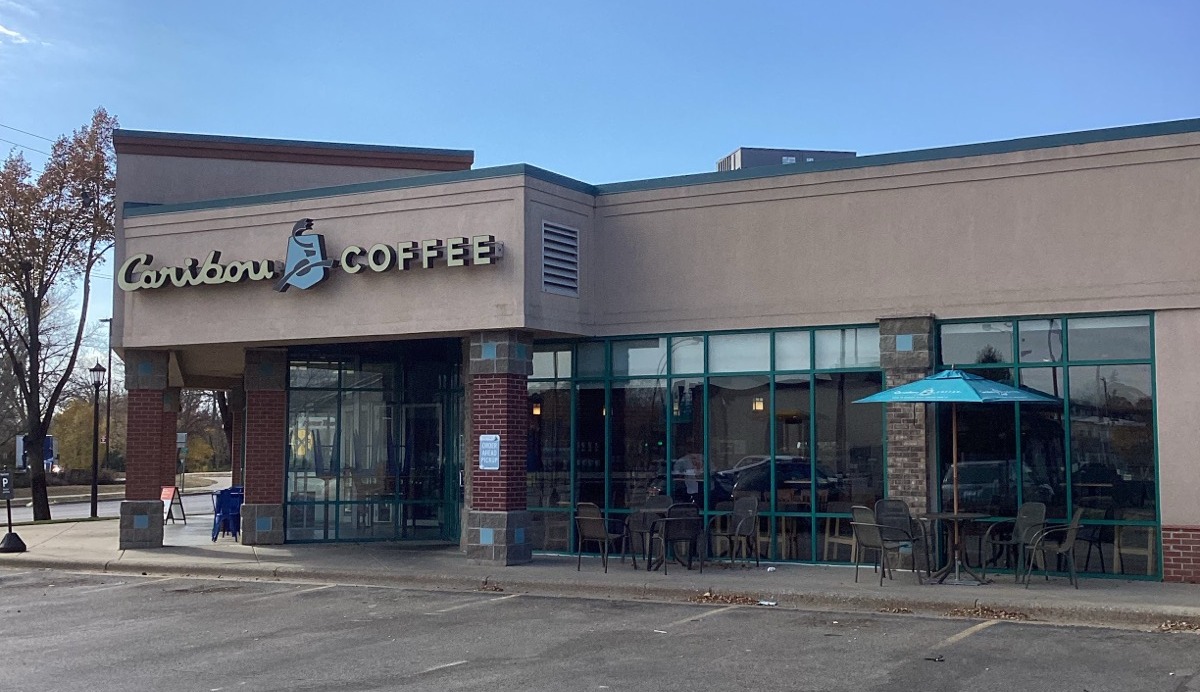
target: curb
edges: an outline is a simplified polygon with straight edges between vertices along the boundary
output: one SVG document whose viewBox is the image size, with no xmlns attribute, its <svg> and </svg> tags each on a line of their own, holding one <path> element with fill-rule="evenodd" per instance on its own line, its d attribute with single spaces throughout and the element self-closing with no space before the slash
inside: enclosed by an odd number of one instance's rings
<svg viewBox="0 0 1200 692">
<path fill-rule="evenodd" d="M 986 620 L 995 618 L 950 615 L 951 610 L 976 606 L 1026 614 L 1031 622 L 1123 628 L 1154 628 L 1168 620 L 1200 620 L 1200 607 L 1172 606 L 1126 606 L 1095 603 L 1034 604 L 1009 598 L 944 600 L 917 597 L 829 592 L 811 593 L 777 592 L 770 598 L 785 609 L 870 613 L 889 612 L 904 608 L 914 615 Z M 378 574 L 360 571 L 332 569 L 309 569 L 287 565 L 272 566 L 228 565 L 219 566 L 197 565 L 181 566 L 136 560 L 96 561 L 39 557 L 22 557 L 14 566 L 96 572 L 141 576 L 158 575 L 220 579 L 291 580 L 438 591 L 469 592 L 480 591 L 480 579 L 456 574 Z M 598 585 L 591 583 L 566 583 L 538 580 L 501 578 L 490 582 L 504 592 L 547 597 L 564 596 L 597 600 L 643 600 L 696 603 L 695 599 L 701 592 L 694 586 L 655 585 L 650 583 Z"/>
</svg>

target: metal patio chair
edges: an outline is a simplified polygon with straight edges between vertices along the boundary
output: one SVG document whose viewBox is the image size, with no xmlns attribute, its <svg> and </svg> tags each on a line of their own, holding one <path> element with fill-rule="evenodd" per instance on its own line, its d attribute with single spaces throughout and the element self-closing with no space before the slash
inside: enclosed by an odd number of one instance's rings
<svg viewBox="0 0 1200 692">
<path fill-rule="evenodd" d="M 666 516 L 658 521 L 651 538 L 652 546 L 656 541 L 661 549 L 663 573 L 667 574 L 668 546 L 679 556 L 678 547 L 686 547 L 688 556 L 686 566 L 690 571 L 694 557 L 698 557 L 702 574 L 704 563 L 705 526 L 698 507 L 693 504 L 675 504 L 668 508 Z"/>
<path fill-rule="evenodd" d="M 880 524 L 876 519 L 874 511 L 868 507 L 859 505 L 851 508 L 852 518 L 851 525 L 857 540 L 858 551 L 855 557 L 855 581 L 858 581 L 859 568 L 865 551 L 876 551 L 875 567 L 880 571 L 880 587 L 885 575 L 892 579 L 892 572 L 887 556 L 889 552 L 899 553 L 900 549 L 908 541 L 891 539 L 889 535 L 894 535 L 895 528 Z M 918 582 L 921 583 L 920 574 L 914 569 Z"/>
<path fill-rule="evenodd" d="M 612 532 L 600 509 L 595 503 L 583 502 L 577 505 L 575 518 L 577 543 L 576 547 L 577 555 L 577 571 L 581 570 L 582 553 L 584 544 L 590 542 L 597 544 L 601 555 L 604 572 L 607 574 L 608 558 L 613 541 L 622 541 L 622 552 L 624 550 L 626 534 L 624 530 L 617 532 Z"/>
<path fill-rule="evenodd" d="M 1056 562 L 1066 559 L 1070 583 L 1077 589 L 1079 588 L 1075 562 L 1075 545 L 1085 508 L 1079 508 L 1075 511 L 1070 524 L 1047 527 L 1037 532 L 1029 548 L 1028 564 L 1024 574 L 1025 587 L 1028 588 L 1036 559 L 1041 558 L 1043 572 L 1049 581 L 1049 567 L 1047 559 L 1050 555 L 1056 556 Z"/>
<path fill-rule="evenodd" d="M 917 572 L 917 561 L 918 547 L 924 554 L 925 574 L 932 575 L 929 533 L 926 522 L 912 517 L 907 503 L 902 500 L 885 498 L 877 501 L 874 508 L 876 521 L 890 530 L 883 531 L 883 538 L 908 542 L 910 546 L 913 571 Z"/>
<path fill-rule="evenodd" d="M 727 541 L 730 565 L 734 563 L 737 548 L 741 546 L 743 558 L 748 566 L 749 552 L 753 548 L 756 567 L 759 566 L 758 515 L 758 497 L 744 496 L 735 499 L 731 513 L 714 516 L 709 523 L 707 539 L 721 538 Z"/>
<path fill-rule="evenodd" d="M 1007 565 L 1013 568 L 1015 581 L 1021 581 L 1022 571 L 1026 558 L 1026 554 L 1036 536 L 1045 527 L 1046 505 L 1040 502 L 1025 502 L 1018 509 L 1017 516 L 1013 519 L 1004 519 L 991 524 L 981 539 L 981 579 L 986 580 L 987 563 L 996 561 L 1001 554 L 1005 555 Z"/>
</svg>

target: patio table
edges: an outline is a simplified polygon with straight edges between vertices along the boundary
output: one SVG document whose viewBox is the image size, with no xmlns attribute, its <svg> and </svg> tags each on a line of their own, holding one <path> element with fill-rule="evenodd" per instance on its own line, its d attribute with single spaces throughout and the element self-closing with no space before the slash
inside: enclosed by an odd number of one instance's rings
<svg viewBox="0 0 1200 692">
<path fill-rule="evenodd" d="M 952 526 L 950 533 L 950 539 L 951 549 L 948 554 L 946 563 L 931 575 L 930 580 L 939 584 L 944 583 L 953 574 L 952 584 L 982 584 L 986 581 L 975 573 L 967 563 L 965 551 L 965 542 L 962 538 L 962 529 L 961 525 L 965 522 L 971 522 L 986 518 L 989 514 L 965 512 L 932 512 L 923 514 L 923 518 L 943 524 L 948 521 Z M 972 580 L 965 580 L 960 577 L 963 572 L 971 576 Z"/>
</svg>

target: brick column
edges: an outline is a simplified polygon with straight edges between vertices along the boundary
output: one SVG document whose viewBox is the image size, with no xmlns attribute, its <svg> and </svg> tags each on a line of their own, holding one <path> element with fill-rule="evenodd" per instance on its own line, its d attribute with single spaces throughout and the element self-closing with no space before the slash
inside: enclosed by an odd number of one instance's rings
<svg viewBox="0 0 1200 692">
<path fill-rule="evenodd" d="M 246 399 L 244 389 L 237 388 L 230 391 L 228 396 L 229 408 L 229 413 L 232 418 L 232 436 L 230 450 L 230 454 L 232 473 L 232 486 L 243 486 L 242 476 L 244 459 L 244 438 L 245 404 Z"/>
<path fill-rule="evenodd" d="M 1163 525 L 1162 530 L 1163 581 L 1200 584 L 1200 526 L 1175 526 Z"/>
<path fill-rule="evenodd" d="M 245 502 L 241 510 L 241 542 L 246 545 L 282 544 L 284 540 L 283 512 L 285 464 L 287 358 L 284 350 L 264 349 L 246 351 L 244 379 L 245 401 L 244 459 Z"/>
<path fill-rule="evenodd" d="M 929 494 L 929 466 L 927 462 L 934 441 L 932 419 L 928 414 L 927 405 L 920 403 L 887 404 L 887 446 L 888 498 L 903 499 L 914 513 L 925 513 L 935 500 Z M 920 379 L 933 373 L 934 316 L 924 316 L 879 319 L 881 365 L 884 371 L 884 388 L 890 388 Z"/>
<path fill-rule="evenodd" d="M 526 505 L 526 447 L 529 422 L 527 379 L 532 370 L 532 341 L 530 336 L 519 332 L 481 332 L 472 336 L 470 344 L 470 404 L 472 431 L 470 480 L 468 498 L 466 550 L 468 557 L 477 562 L 510 565 L 531 561 L 531 544 L 526 540 L 531 520 Z M 480 470 L 480 450 L 479 439 L 481 435 L 500 435 L 499 470 Z"/>
<path fill-rule="evenodd" d="M 168 353 L 161 351 L 143 351 L 127 350 L 124 355 L 125 385 L 127 390 L 126 435 L 126 498 L 120 509 L 119 543 L 120 549 L 161 547 L 163 543 L 163 525 L 162 504 L 159 498 L 162 485 L 173 485 L 175 451 L 174 434 L 178 397 L 168 387 Z M 169 449 L 164 442 L 164 429 L 172 429 Z"/>
</svg>

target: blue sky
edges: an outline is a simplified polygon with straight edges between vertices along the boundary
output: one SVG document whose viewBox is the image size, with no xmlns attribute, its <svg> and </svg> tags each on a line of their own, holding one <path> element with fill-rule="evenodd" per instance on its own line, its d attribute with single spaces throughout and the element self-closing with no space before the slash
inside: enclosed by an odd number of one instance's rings
<svg viewBox="0 0 1200 692">
<path fill-rule="evenodd" d="M 477 168 L 525 161 L 593 184 L 713 170 L 717 160 L 739 146 L 826 148 L 879 153 L 1200 116 L 1200 2 L 825 2 L 337 2 L 0 0 L 0 124 L 50 138 L 84 124 L 95 106 L 104 104 L 126 128 L 251 136 L 474 149 Z M 48 143 L 0 126 L 0 138 L 44 151 Z"/>
</svg>

